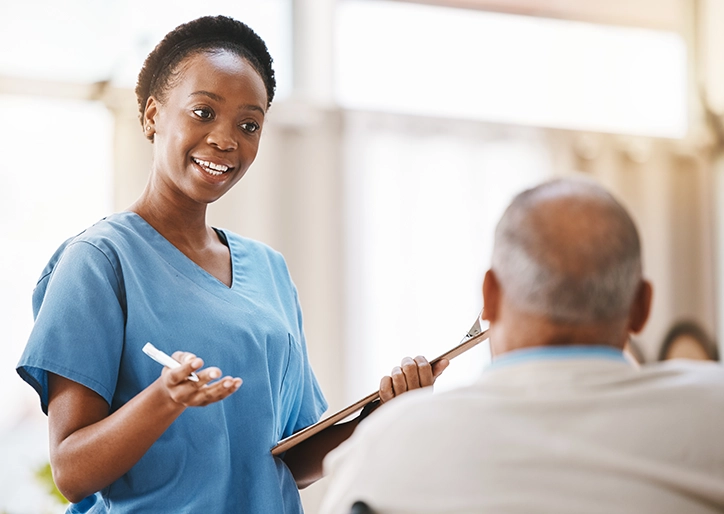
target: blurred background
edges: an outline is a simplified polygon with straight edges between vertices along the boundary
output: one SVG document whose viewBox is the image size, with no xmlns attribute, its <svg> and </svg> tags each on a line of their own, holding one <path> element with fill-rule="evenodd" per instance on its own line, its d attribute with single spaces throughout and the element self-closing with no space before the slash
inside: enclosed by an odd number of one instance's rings
<svg viewBox="0 0 724 514">
<path fill-rule="evenodd" d="M 406 354 L 435 357 L 460 341 L 481 310 L 480 285 L 488 265 L 495 223 L 512 196 L 544 179 L 573 174 L 589 175 L 609 188 L 632 213 L 643 238 L 645 271 L 655 285 L 652 319 L 634 343 L 642 361 L 656 361 L 671 327 L 682 320 L 701 329 L 714 344 L 721 340 L 724 282 L 719 266 L 724 256 L 724 169 L 721 154 L 724 143 L 724 0 L 441 0 L 437 1 L 327 0 L 209 0 L 205 2 L 126 0 L 4 0 L 0 5 L 0 278 L 0 321 L 4 329 L 0 392 L 0 512 L 9 514 L 52 513 L 64 511 L 36 476 L 47 461 L 47 426 L 36 395 L 13 371 L 32 325 L 30 294 L 45 263 L 59 243 L 103 217 L 131 205 L 145 184 L 153 148 L 142 136 L 133 89 L 143 59 L 164 34 L 181 23 L 205 14 L 225 14 L 246 22 L 266 40 L 276 64 L 279 92 L 265 125 L 259 157 L 240 185 L 211 208 L 210 222 L 267 243 L 284 253 L 300 293 L 311 360 L 333 411 L 377 389 L 379 379 Z M 438 391 L 473 381 L 490 359 L 484 346 L 457 359 L 437 384 Z M 323 480 L 302 492 L 307 511 L 314 514 L 326 484 Z"/>
</svg>

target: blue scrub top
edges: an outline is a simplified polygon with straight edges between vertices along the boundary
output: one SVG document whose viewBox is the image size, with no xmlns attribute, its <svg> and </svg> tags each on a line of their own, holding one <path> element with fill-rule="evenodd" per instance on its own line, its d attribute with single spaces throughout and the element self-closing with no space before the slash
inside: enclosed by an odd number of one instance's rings
<svg viewBox="0 0 724 514">
<path fill-rule="evenodd" d="M 114 412 L 158 378 L 162 368 L 140 350 L 147 341 L 169 354 L 181 349 L 203 357 L 205 364 L 219 366 L 224 374 L 243 378 L 241 388 L 229 397 L 206 407 L 187 408 L 129 472 L 93 497 L 70 507 L 68 512 L 156 513 L 160 512 L 297 513 L 302 511 L 298 490 L 286 465 L 269 450 L 281 439 L 317 421 L 328 406 L 309 364 L 297 293 L 282 256 L 264 244 L 221 230 L 217 231 L 230 247 L 233 283 L 228 287 L 193 262 L 135 213 L 125 212 L 110 216 L 65 243 L 57 250 L 42 274 L 33 295 L 35 324 L 16 371 L 39 393 L 42 409 L 47 412 L 47 381 L 48 371 L 82 384 L 102 396 Z"/>
</svg>

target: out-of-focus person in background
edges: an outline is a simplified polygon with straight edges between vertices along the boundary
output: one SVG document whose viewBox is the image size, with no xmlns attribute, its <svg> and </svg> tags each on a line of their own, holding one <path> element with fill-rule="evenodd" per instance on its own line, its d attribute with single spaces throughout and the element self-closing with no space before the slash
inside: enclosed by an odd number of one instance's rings
<svg viewBox="0 0 724 514">
<path fill-rule="evenodd" d="M 693 321 L 687 320 L 683 320 L 675 323 L 671 327 L 664 338 L 659 351 L 658 359 L 661 361 L 673 359 L 708 360 L 715 361 L 719 361 L 719 354 L 716 343 L 707 333 L 701 325 Z"/>
<path fill-rule="evenodd" d="M 281 439 L 317 421 L 327 406 L 308 359 L 298 294 L 282 255 L 264 244 L 206 224 L 207 207 L 227 193 L 242 178 L 256 158 L 265 118 L 275 92 L 275 76 L 267 46 L 248 26 L 231 18 L 221 16 L 199 18 L 170 31 L 146 59 L 136 86 L 142 129 L 155 148 L 147 188 L 128 210 L 110 215 L 66 242 L 53 255 L 33 292 L 34 326 L 17 371 L 35 389 L 48 416 L 51 466 L 57 487 L 73 503 L 68 512 L 130 512 L 299 513 L 302 509 L 298 490 L 321 477 L 323 456 L 352 433 L 360 418 L 328 428 L 277 458 L 269 450 Z M 379 384 L 382 402 L 410 389 L 431 385 L 447 363 L 432 368 L 424 357 L 408 358 Z M 163 368 L 141 352 L 147 341 L 174 355 L 179 367 Z M 222 365 L 229 375 L 216 366 L 203 368 L 205 362 Z"/>
<path fill-rule="evenodd" d="M 622 352 L 630 334 L 640 332 L 648 318 L 653 288 L 643 276 L 638 231 L 625 209 L 600 186 L 585 180 L 562 179 L 548 182 L 517 195 L 502 217 L 496 229 L 491 269 L 486 273 L 483 286 L 484 318 L 490 322 L 490 343 L 494 361 L 474 385 L 438 394 L 412 393 L 389 403 L 325 460 L 330 483 L 322 514 L 346 514 L 359 501 L 378 514 L 505 513 L 608 513 L 615 512 L 698 514 L 721 512 L 724 508 L 724 447 L 715 443 L 724 430 L 724 369 L 712 363 L 680 362 L 637 367 Z"/>
</svg>

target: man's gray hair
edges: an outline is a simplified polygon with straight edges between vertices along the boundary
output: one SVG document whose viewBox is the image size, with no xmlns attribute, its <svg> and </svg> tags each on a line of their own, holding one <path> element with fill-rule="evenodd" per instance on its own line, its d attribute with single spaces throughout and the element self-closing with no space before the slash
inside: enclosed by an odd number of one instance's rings
<svg viewBox="0 0 724 514">
<path fill-rule="evenodd" d="M 492 260 L 492 268 L 508 301 L 522 311 L 544 316 L 555 322 L 577 324 L 619 319 L 627 314 L 642 276 L 641 251 L 637 230 L 626 210 L 602 187 L 589 180 L 568 178 L 550 181 L 519 194 L 507 209 L 497 226 Z"/>
</svg>

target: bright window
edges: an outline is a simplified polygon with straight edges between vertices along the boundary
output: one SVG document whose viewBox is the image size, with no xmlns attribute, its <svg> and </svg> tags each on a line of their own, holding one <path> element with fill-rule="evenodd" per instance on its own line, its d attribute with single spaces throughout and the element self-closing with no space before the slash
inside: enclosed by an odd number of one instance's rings
<svg viewBox="0 0 724 514">
<path fill-rule="evenodd" d="M 405 355 L 435 358 L 458 343 L 473 323 L 482 306 L 481 289 L 484 271 L 489 267 L 494 226 L 515 193 L 551 176 L 551 159 L 539 130 L 521 128 L 507 134 L 481 124 L 364 113 L 347 114 L 345 138 L 345 207 L 347 319 L 345 339 L 348 345 L 346 372 L 348 400 L 353 401 L 375 390 L 380 381 Z M 436 386 L 438 391 L 474 381 L 489 360 L 489 351 L 484 344 L 457 358 Z"/>
<path fill-rule="evenodd" d="M 488 121 L 501 123 L 680 138 L 684 136 L 687 126 L 686 93 L 686 49 L 682 38 L 673 33 L 513 15 L 386 1 L 348 0 L 339 3 L 337 15 L 335 80 L 337 100 L 346 108 Z"/>
</svg>

